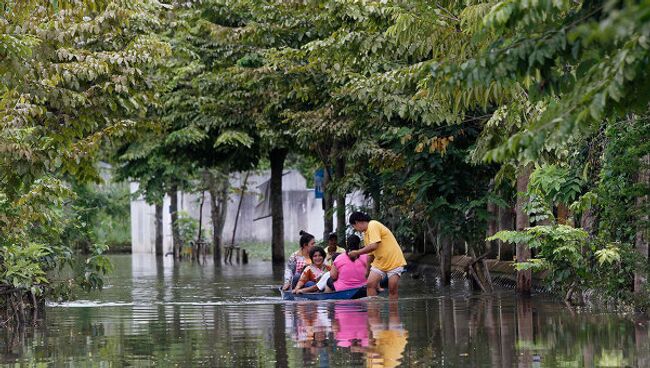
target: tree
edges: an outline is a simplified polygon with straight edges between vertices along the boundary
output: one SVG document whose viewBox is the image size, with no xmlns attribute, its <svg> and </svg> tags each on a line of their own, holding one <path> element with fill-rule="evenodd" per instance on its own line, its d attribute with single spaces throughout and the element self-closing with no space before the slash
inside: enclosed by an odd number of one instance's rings
<svg viewBox="0 0 650 368">
<path fill-rule="evenodd" d="M 145 1 L 136 3 L 80 0 L 67 2 L 5 1 L 0 8 L 2 17 L 0 21 L 0 120 L 2 127 L 0 134 L 0 164 L 3 168 L 0 177 L 0 222 L 2 262 L 0 269 L 0 288 L 7 297 L 2 299 L 5 315 L 20 323 L 24 320 L 24 304 L 34 308 L 43 303 L 45 297 L 64 297 L 67 281 L 57 285 L 46 272 L 55 270 L 63 264 L 72 264 L 77 273 L 72 284 L 86 288 L 102 287 L 101 274 L 110 269 L 110 263 L 101 255 L 105 248 L 99 245 L 93 246 L 85 262 L 75 263 L 72 250 L 64 238 L 64 229 L 84 226 L 77 218 L 62 216 L 65 201 L 74 196 L 66 182 L 71 176 L 80 183 L 99 179 L 94 166 L 95 157 L 105 140 L 134 133 L 147 122 L 142 120 L 144 108 L 154 98 L 146 68 L 155 64 L 168 54 L 169 46 L 150 34 L 158 27 L 159 3 Z"/>
<path fill-rule="evenodd" d="M 282 124 L 282 114 L 288 106 L 305 103 L 294 94 L 294 81 L 273 65 L 272 56 L 279 48 L 298 48 L 310 38 L 311 24 L 298 15 L 308 6 L 284 3 L 236 1 L 209 1 L 180 11 L 180 17 L 196 27 L 187 26 L 171 43 L 179 46 L 192 61 L 192 68 L 179 68 L 188 78 L 182 79 L 171 91 L 166 108 L 169 113 L 166 118 L 178 127 L 178 133 L 190 134 L 192 141 L 177 151 L 181 155 L 192 154 L 195 159 L 204 161 L 208 157 L 213 163 L 228 161 L 231 170 L 250 169 L 262 155 L 268 157 L 272 167 L 271 194 L 273 221 L 273 261 L 278 262 L 284 261 L 284 247 L 281 181 L 285 158 L 292 145 L 287 127 Z"/>
<path fill-rule="evenodd" d="M 156 205 L 156 255 L 163 255 L 162 244 L 162 211 L 165 194 L 170 197 L 170 212 L 172 223 L 173 252 L 175 260 L 180 257 L 181 239 L 178 224 L 178 210 L 177 199 L 179 189 L 186 189 L 191 187 L 190 181 L 195 175 L 197 168 L 190 163 L 174 160 L 169 154 L 169 147 L 165 144 L 164 133 L 149 132 L 149 134 L 141 134 L 138 138 L 117 148 L 115 155 L 118 166 L 117 173 L 117 180 L 138 180 L 138 191 L 133 195 L 142 195 L 147 203 Z"/>
</svg>

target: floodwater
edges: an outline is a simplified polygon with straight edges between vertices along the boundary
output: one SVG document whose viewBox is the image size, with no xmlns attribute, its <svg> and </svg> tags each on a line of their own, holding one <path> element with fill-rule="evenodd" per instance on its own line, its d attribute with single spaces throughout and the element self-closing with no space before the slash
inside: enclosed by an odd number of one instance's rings
<svg viewBox="0 0 650 368">
<path fill-rule="evenodd" d="M 115 268 L 103 292 L 90 294 L 78 301 L 48 305 L 45 322 L 20 332 L 0 331 L 0 366 L 87 367 L 174 367 L 427 367 L 650 367 L 650 343 L 647 320 L 606 311 L 571 309 L 546 295 L 535 295 L 531 298 L 517 298 L 511 290 L 504 290 L 488 295 L 472 292 L 464 281 L 455 281 L 450 288 L 441 288 L 432 274 L 415 279 L 406 274 L 402 279 L 400 301 L 393 303 L 382 297 L 369 300 L 329 302 L 283 302 L 274 288 L 280 281 L 283 272 L 267 263 L 215 267 L 211 264 L 199 265 L 187 262 L 174 266 L 170 259 L 156 261 L 153 256 L 112 256 Z"/>
</svg>

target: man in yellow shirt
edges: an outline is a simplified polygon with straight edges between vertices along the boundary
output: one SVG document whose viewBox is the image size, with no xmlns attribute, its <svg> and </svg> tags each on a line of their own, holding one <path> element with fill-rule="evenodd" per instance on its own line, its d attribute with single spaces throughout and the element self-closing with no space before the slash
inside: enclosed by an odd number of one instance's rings
<svg viewBox="0 0 650 368">
<path fill-rule="evenodd" d="M 373 256 L 373 259 L 368 277 L 368 283 L 367 290 L 368 296 L 375 296 L 380 282 L 384 277 L 388 277 L 389 297 L 392 299 L 398 297 L 399 280 L 406 264 L 406 261 L 400 247 L 391 231 L 385 226 L 379 222 L 371 219 L 367 214 L 360 212 L 355 212 L 350 215 L 349 222 L 355 230 L 364 233 L 364 242 L 365 246 L 361 249 L 349 252 L 349 257 L 355 257 L 364 254 L 369 254 Z"/>
</svg>

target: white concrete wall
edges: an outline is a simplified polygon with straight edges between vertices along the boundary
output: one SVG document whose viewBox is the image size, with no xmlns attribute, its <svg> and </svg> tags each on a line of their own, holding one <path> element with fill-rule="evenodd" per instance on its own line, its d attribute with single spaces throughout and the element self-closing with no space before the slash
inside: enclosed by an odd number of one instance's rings
<svg viewBox="0 0 650 368">
<path fill-rule="evenodd" d="M 288 170 L 283 177 L 284 240 L 298 242 L 300 230 L 306 230 L 320 239 L 324 228 L 322 199 L 314 199 L 314 189 L 306 188 L 306 181 L 298 171 Z M 235 235 L 235 243 L 248 241 L 263 242 L 271 242 L 271 217 L 259 218 L 270 213 L 268 207 L 264 200 L 265 183 L 270 179 L 270 171 L 257 174 L 251 174 L 247 181 L 247 190 L 244 196 Z M 142 198 L 131 202 L 132 253 L 155 253 L 155 210 L 154 206 L 146 204 Z M 187 212 L 192 218 L 199 219 L 201 193 L 179 193 L 179 211 Z M 223 235 L 226 245 L 231 242 L 239 198 L 239 194 L 234 192 L 230 194 Z M 163 241 L 165 252 L 172 251 L 171 220 L 169 212 L 169 197 L 164 199 L 163 216 Z M 203 210 L 202 227 L 207 239 L 211 241 L 210 194 L 206 192 Z M 366 200 L 360 192 L 346 196 L 346 206 L 361 206 Z M 242 188 L 243 174 L 236 174 L 231 177 L 231 187 Z M 131 183 L 131 194 L 137 190 L 137 183 Z"/>
<path fill-rule="evenodd" d="M 155 253 L 155 207 L 146 203 L 143 198 L 139 198 L 136 200 L 131 200 L 130 206 L 131 222 L 131 233 L 132 253 Z M 134 182 L 130 183 L 130 193 L 133 194 L 138 190 L 139 184 Z"/>
</svg>

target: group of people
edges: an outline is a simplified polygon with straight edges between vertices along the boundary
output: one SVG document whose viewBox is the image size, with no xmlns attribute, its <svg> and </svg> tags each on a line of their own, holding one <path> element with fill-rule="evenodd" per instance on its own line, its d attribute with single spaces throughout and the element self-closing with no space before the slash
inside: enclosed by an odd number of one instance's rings
<svg viewBox="0 0 650 368">
<path fill-rule="evenodd" d="M 326 248 L 315 246 L 315 236 L 303 231 L 300 232 L 300 249 L 291 255 L 285 269 L 283 290 L 290 290 L 294 293 L 342 291 L 367 286 L 367 296 L 374 296 L 381 290 L 380 285 L 381 280 L 387 279 L 390 298 L 397 298 L 400 278 L 406 264 L 404 256 L 400 247 L 391 231 L 381 223 L 370 218 L 367 214 L 360 212 L 353 212 L 349 218 L 349 223 L 358 232 L 363 233 L 363 247 L 360 238 L 356 235 L 352 235 L 347 238 L 345 249 L 338 245 L 338 240 L 336 234 L 331 234 L 328 239 L 328 244 Z"/>
</svg>

